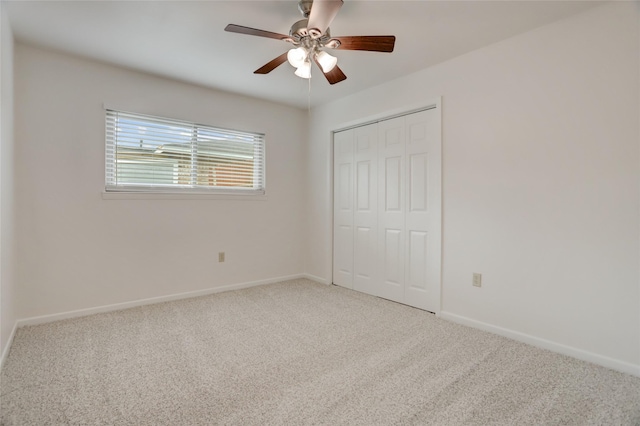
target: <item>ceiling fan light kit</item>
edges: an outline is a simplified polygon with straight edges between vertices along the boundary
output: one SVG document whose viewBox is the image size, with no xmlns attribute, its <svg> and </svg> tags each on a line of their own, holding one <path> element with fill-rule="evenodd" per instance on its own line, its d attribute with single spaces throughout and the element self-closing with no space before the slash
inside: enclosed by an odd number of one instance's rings
<svg viewBox="0 0 640 426">
<path fill-rule="evenodd" d="M 331 55 L 326 52 L 315 49 L 312 54 L 306 47 L 299 47 L 288 50 L 287 57 L 288 61 L 296 70 L 295 75 L 304 78 L 310 78 L 310 72 L 311 66 L 310 59 L 310 55 L 313 54 L 315 60 L 320 66 L 324 74 L 330 72 L 337 64 L 337 58 Z"/>
<path fill-rule="evenodd" d="M 276 39 L 290 43 L 296 46 L 253 72 L 259 74 L 267 74 L 286 61 L 296 68 L 295 75 L 307 79 L 311 77 L 311 59 L 315 62 L 321 70 L 330 84 L 335 84 L 347 78 L 337 65 L 337 58 L 326 52 L 324 48 L 347 50 L 357 50 L 392 53 L 395 42 L 395 36 L 355 36 L 331 37 L 329 26 L 342 6 L 344 0 L 300 0 L 297 7 L 305 19 L 300 20 L 293 24 L 288 35 L 281 34 L 232 24 L 227 25 L 224 31 Z"/>
</svg>

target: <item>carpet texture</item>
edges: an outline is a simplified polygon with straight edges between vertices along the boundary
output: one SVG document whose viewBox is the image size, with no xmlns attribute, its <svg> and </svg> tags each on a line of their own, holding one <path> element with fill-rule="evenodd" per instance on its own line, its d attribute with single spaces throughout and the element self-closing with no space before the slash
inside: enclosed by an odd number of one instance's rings
<svg viewBox="0 0 640 426">
<path fill-rule="evenodd" d="M 452 425 L 640 425 L 640 379 L 436 318 L 433 314 L 341 288 L 299 279 L 265 286 L 85 317 L 19 329 L 1 376 L 1 425 L 300 425 L 313 424 L 386 425 L 425 424 Z"/>
</svg>

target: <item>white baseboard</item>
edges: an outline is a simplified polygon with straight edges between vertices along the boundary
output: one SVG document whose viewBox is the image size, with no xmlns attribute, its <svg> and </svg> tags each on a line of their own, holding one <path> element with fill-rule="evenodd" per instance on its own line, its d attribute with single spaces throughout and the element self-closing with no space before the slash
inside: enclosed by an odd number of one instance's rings
<svg viewBox="0 0 640 426">
<path fill-rule="evenodd" d="M 5 363 L 11 348 L 16 332 L 18 328 L 18 321 L 15 322 L 8 340 L 2 352 L 2 354 L 0 360 L 0 370 L 1 370 Z"/>
<path fill-rule="evenodd" d="M 197 297 L 228 291 L 241 289 L 295 279 L 306 278 L 305 274 L 292 275 L 262 280 L 235 284 L 195 291 L 143 299 L 138 300 L 71 311 L 54 314 L 21 319 L 17 321 L 17 328 L 24 326 L 42 324 L 61 320 L 126 309 L 147 305 Z"/>
<path fill-rule="evenodd" d="M 306 273 L 302 275 L 304 276 L 303 277 L 312 281 L 314 281 L 323 284 L 331 284 L 329 281 L 329 280 L 310 274 Z"/>
<path fill-rule="evenodd" d="M 606 367 L 618 371 L 640 377 L 640 365 L 629 363 L 561 344 L 516 331 L 496 326 L 444 311 L 441 311 L 440 318 L 471 327 L 492 333 L 541 348 Z"/>
</svg>

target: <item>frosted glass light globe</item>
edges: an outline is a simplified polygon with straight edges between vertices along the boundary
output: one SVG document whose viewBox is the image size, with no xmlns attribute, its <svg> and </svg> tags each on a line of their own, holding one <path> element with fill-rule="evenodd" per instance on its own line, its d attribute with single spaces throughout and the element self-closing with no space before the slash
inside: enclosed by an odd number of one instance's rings
<svg viewBox="0 0 640 426">
<path fill-rule="evenodd" d="M 307 79 L 311 78 L 311 64 L 309 61 L 305 61 L 299 66 L 295 72 L 295 75 L 299 76 L 299 77 Z"/>
<path fill-rule="evenodd" d="M 307 57 L 307 50 L 302 47 L 297 47 L 299 48 L 290 49 L 288 53 L 287 52 L 287 57 L 288 61 L 293 67 L 298 68 L 304 63 Z"/>
<path fill-rule="evenodd" d="M 316 59 L 320 65 L 324 73 L 328 73 L 336 66 L 337 62 L 337 58 L 331 55 L 324 51 L 319 51 L 316 55 Z"/>
</svg>

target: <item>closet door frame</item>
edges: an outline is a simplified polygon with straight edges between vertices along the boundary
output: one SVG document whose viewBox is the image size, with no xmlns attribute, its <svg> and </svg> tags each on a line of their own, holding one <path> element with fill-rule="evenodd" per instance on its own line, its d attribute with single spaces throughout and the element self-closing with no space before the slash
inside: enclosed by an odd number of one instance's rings
<svg viewBox="0 0 640 426">
<path fill-rule="evenodd" d="M 432 190 L 436 201 L 430 208 L 430 247 L 432 251 L 430 258 L 432 265 L 432 273 L 429 278 L 429 292 L 434 299 L 432 311 L 440 316 L 442 295 L 442 159 L 442 98 L 438 97 L 427 102 L 387 111 L 374 115 L 343 123 L 335 127 L 331 132 L 330 167 L 331 180 L 330 185 L 331 191 L 332 214 L 334 209 L 334 153 L 334 135 L 339 132 L 399 117 L 426 110 L 435 110 L 436 114 L 434 137 L 438 138 L 436 144 L 439 148 L 440 163 L 438 169 L 430 171 L 429 179 L 433 182 Z M 334 269 L 334 238 L 333 234 L 334 224 L 333 213 L 331 219 L 331 266 L 331 283 L 336 279 L 333 275 Z"/>
</svg>

